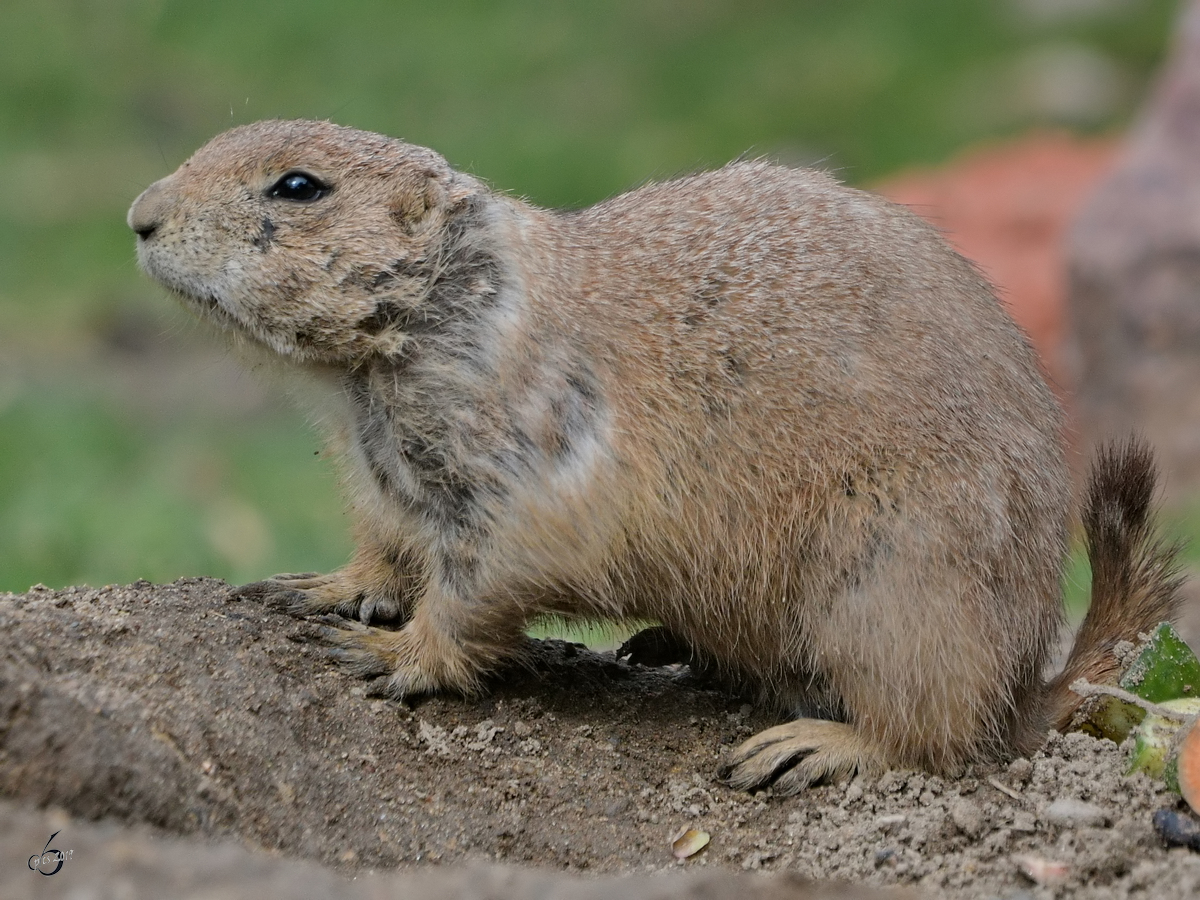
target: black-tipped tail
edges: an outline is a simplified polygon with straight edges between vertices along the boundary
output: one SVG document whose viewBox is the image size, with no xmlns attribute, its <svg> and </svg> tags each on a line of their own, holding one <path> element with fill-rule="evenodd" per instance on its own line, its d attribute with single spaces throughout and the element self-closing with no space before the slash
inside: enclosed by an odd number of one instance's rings
<svg viewBox="0 0 1200 900">
<path fill-rule="evenodd" d="M 1151 514 L 1157 474 L 1152 452 L 1144 442 L 1132 438 L 1122 445 L 1103 446 L 1092 465 L 1083 512 L 1083 520 L 1092 575 L 1090 606 L 1062 672 L 1050 684 L 1050 710 L 1052 725 L 1063 731 L 1084 699 L 1070 692 L 1069 685 L 1081 677 L 1094 684 L 1113 683 L 1120 666 L 1112 651 L 1119 641 L 1137 641 L 1137 634 L 1151 631 L 1160 622 L 1173 620 L 1180 602 L 1179 545 L 1164 543 L 1156 534 Z"/>
</svg>

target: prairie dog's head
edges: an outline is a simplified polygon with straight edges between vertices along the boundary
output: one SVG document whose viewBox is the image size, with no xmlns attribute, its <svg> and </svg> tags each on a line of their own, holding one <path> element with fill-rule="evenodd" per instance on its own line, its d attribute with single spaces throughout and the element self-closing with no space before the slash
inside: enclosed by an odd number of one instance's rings
<svg viewBox="0 0 1200 900">
<path fill-rule="evenodd" d="M 139 265 L 201 316 L 301 362 L 350 363 L 374 354 L 399 352 L 411 330 L 437 313 L 427 308 L 434 286 L 458 263 L 479 256 L 468 249 L 486 192 L 476 180 L 456 172 L 436 152 L 375 134 L 314 121 L 265 121 L 225 131 L 199 150 L 173 174 L 151 185 L 132 204 L 126 221 L 136 233 Z M 460 272 L 456 282 L 469 292 L 492 293 L 495 284 L 473 283 Z"/>
</svg>

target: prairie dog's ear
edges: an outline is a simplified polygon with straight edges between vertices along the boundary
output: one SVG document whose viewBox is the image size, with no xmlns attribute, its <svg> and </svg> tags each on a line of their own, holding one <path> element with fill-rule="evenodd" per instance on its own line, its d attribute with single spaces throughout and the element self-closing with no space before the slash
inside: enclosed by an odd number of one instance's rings
<svg viewBox="0 0 1200 900">
<path fill-rule="evenodd" d="M 390 214 L 400 227 L 410 234 L 415 234 L 423 230 L 428 223 L 430 211 L 446 206 L 446 192 L 440 180 L 439 173 L 424 168 L 397 178 L 396 186 L 391 198 Z"/>
<path fill-rule="evenodd" d="M 444 186 L 447 211 L 452 215 L 461 210 L 470 198 L 480 193 L 480 184 L 469 177 L 454 173 L 449 181 Z"/>
<path fill-rule="evenodd" d="M 442 171 L 432 168 L 419 168 L 398 179 L 391 201 L 390 215 L 407 233 L 414 234 L 435 226 L 453 214 L 463 201 L 476 192 L 477 186 L 452 171 Z"/>
</svg>

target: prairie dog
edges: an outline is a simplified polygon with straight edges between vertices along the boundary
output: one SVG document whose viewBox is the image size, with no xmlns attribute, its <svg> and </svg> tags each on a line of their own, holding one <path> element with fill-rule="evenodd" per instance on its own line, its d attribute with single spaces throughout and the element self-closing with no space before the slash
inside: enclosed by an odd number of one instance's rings
<svg viewBox="0 0 1200 900">
<path fill-rule="evenodd" d="M 779 792 L 895 765 L 950 772 L 966 763 L 1030 752 L 1077 707 L 1066 684 L 1109 667 L 1108 647 L 1170 616 L 1175 598 L 1169 555 L 1154 542 L 1146 516 L 1155 478 L 1148 451 L 1133 445 L 1101 455 L 1087 498 L 1095 600 L 1064 672 L 1047 684 L 1042 671 L 1062 618 L 1060 585 L 1070 500 L 1057 407 L 1028 344 L 981 277 L 926 224 L 905 209 L 816 173 L 752 161 L 641 188 L 582 211 L 550 212 L 493 191 L 428 149 L 320 121 L 265 121 L 224 132 L 137 199 L 128 214 L 142 267 L 203 318 L 306 371 L 329 389 L 331 436 L 344 458 L 359 542 L 351 563 L 330 575 L 279 575 L 241 591 L 299 614 L 329 612 L 403 624 L 335 632 L 336 655 L 357 674 L 388 674 L 393 694 L 471 689 L 519 650 L 530 618 L 650 619 L 730 676 L 752 680 L 794 718 L 747 741 L 727 761 L 729 783 L 746 788 L 773 782 Z"/>
</svg>

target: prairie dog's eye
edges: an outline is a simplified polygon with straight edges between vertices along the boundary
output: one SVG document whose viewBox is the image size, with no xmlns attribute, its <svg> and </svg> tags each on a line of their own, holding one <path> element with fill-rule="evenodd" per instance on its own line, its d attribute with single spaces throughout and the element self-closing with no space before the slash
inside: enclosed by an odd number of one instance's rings
<svg viewBox="0 0 1200 900">
<path fill-rule="evenodd" d="M 272 198 L 301 202 L 311 202 L 319 199 L 329 193 L 329 188 L 318 178 L 302 171 L 293 171 L 285 174 L 268 189 L 267 195 Z"/>
</svg>

